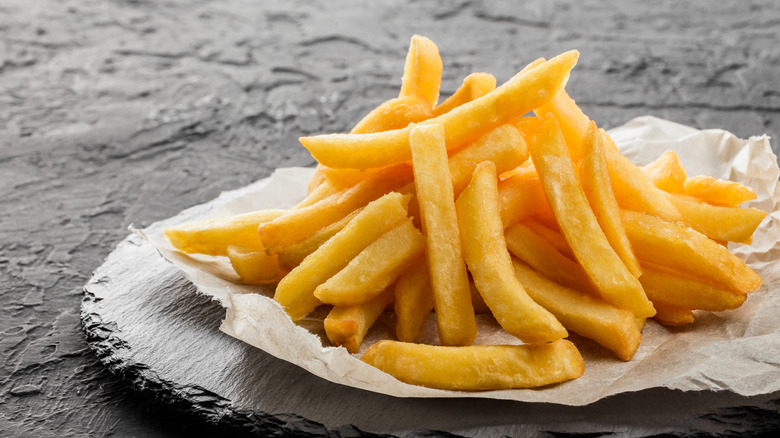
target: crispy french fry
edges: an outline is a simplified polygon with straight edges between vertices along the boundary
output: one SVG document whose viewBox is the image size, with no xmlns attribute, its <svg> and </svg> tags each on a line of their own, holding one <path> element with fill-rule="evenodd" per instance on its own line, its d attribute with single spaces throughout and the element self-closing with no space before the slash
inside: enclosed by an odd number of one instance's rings
<svg viewBox="0 0 780 438">
<path fill-rule="evenodd" d="M 667 150 L 657 159 L 653 162 L 641 168 L 642 170 L 658 188 L 670 193 L 683 193 L 686 179 L 686 172 L 679 160 L 679 158 L 674 151 Z"/>
<path fill-rule="evenodd" d="M 298 209 L 306 207 L 330 196 L 338 191 L 335 187 L 326 180 L 321 182 L 312 190 L 308 194 L 304 199 L 293 207 L 293 209 Z M 320 171 L 321 175 L 324 172 Z M 322 167 L 318 167 L 319 170 Z"/>
<path fill-rule="evenodd" d="M 554 115 L 562 131 L 567 146 L 574 160 L 578 161 L 581 154 L 581 147 L 584 136 L 587 130 L 590 120 L 576 104 L 574 100 L 563 90 L 548 103 L 534 110 L 535 114 L 540 117 L 549 114 Z"/>
<path fill-rule="evenodd" d="M 514 274 L 511 260 L 504 237 L 498 204 L 497 177 L 495 167 L 492 162 L 485 162 L 478 165 L 471 182 L 456 201 L 456 207 L 463 251 L 466 262 L 479 292 L 499 324 L 509 333 L 528 343 L 552 341 L 566 337 L 568 333 L 558 320 L 547 310 L 532 300 Z"/>
<path fill-rule="evenodd" d="M 263 250 L 258 250 L 255 248 L 250 248 L 231 245 L 227 249 L 227 254 L 233 268 L 245 284 L 257 284 L 277 282 L 287 274 L 286 270 L 280 268 L 277 256 L 273 255 L 269 255 Z"/>
<path fill-rule="evenodd" d="M 578 51 L 570 51 L 556 57 L 512 79 L 492 92 L 478 99 L 465 103 L 442 115 L 428 120 L 420 124 L 443 124 L 446 136 L 445 142 L 447 150 L 452 150 L 470 142 L 492 129 L 524 114 L 545 103 L 563 88 L 578 57 Z M 300 138 L 301 142 L 319 163 L 335 168 L 363 168 L 382 167 L 410 160 L 409 136 L 411 127 L 402 129 L 370 134 L 334 134 Z"/>
<path fill-rule="evenodd" d="M 766 216 L 766 212 L 752 208 L 742 208 L 731 206 L 718 206 L 709 204 L 696 198 L 683 195 L 677 195 L 667 194 L 668 197 L 683 217 L 684 222 L 694 229 L 715 240 L 744 243 L 749 242 L 754 232 Z"/>
<path fill-rule="evenodd" d="M 684 183 L 684 193 L 690 196 L 694 196 L 707 202 L 718 204 L 738 205 L 748 201 L 756 199 L 756 194 L 752 189 L 734 181 L 723 180 L 707 176 L 694 176 L 686 179 Z"/>
<path fill-rule="evenodd" d="M 357 306 L 334 306 L 324 321 L 324 328 L 327 336 L 332 345 L 345 347 L 349 353 L 354 354 L 359 352 L 360 346 L 367 332 L 389 304 L 393 302 L 394 295 L 392 289 L 388 289 L 367 302 Z"/>
<path fill-rule="evenodd" d="M 614 352 L 622 360 L 627 361 L 632 358 L 641 341 L 641 329 L 637 324 L 634 314 L 627 310 L 615 307 L 586 293 L 562 286 L 532 269 L 522 262 L 515 260 L 514 265 L 515 274 L 533 299 L 549 311 L 569 330 L 595 341 Z"/>
<path fill-rule="evenodd" d="M 257 233 L 258 226 L 271 221 L 285 214 L 288 211 L 275 209 L 252 212 L 228 217 L 214 218 L 191 222 L 166 228 L 164 234 L 173 247 L 185 253 L 195 253 L 216 256 L 227 256 L 227 248 L 232 245 L 241 246 L 261 251 L 265 249 Z"/>
<path fill-rule="evenodd" d="M 384 340 L 373 345 L 364 353 L 361 360 L 391 375 L 402 382 L 434 388 L 454 390 L 490 390 L 538 387 L 577 378 L 584 372 L 584 363 L 579 352 L 571 342 L 564 340 L 541 344 L 453 347 L 424 345 Z"/>
<path fill-rule="evenodd" d="M 442 67 L 442 63 L 437 46 L 428 38 L 418 35 L 414 35 L 411 40 L 405 63 L 402 81 L 399 97 L 416 95 L 425 100 L 431 110 L 436 105 L 440 90 Z"/>
<path fill-rule="evenodd" d="M 747 296 L 743 294 L 736 293 L 708 284 L 704 282 L 649 263 L 643 263 L 643 273 L 640 280 L 649 298 L 654 304 L 691 309 L 696 309 L 710 311 L 720 311 L 734 309 L 742 305 Z"/>
<path fill-rule="evenodd" d="M 622 210 L 622 218 L 629 238 L 639 260 L 649 262 L 713 281 L 717 285 L 739 293 L 748 293 L 759 289 L 763 280 L 740 259 L 729 252 L 727 248 L 708 238 L 704 235 L 679 223 L 670 222 L 648 214 L 626 210 Z"/>
<path fill-rule="evenodd" d="M 542 182 L 547 198 L 551 205 L 561 229 L 575 256 L 587 274 L 600 296 L 606 301 L 619 307 L 633 311 L 637 316 L 648 317 L 654 314 L 652 303 L 647 299 L 639 281 L 631 273 L 610 245 L 589 205 L 581 186 L 568 149 L 554 119 L 546 119 L 542 128 L 536 134 L 534 141 L 530 146 L 532 159 Z"/>
<path fill-rule="evenodd" d="M 357 123 L 350 132 L 352 134 L 362 134 L 386 131 L 403 128 L 412 123 L 417 123 L 432 117 L 432 113 L 430 103 L 422 97 L 415 95 L 410 95 L 391 99 L 378 106 Z"/>
<path fill-rule="evenodd" d="M 277 254 L 280 266 L 287 269 L 292 269 L 297 266 L 307 257 L 328 240 L 344 228 L 363 208 L 359 208 L 340 220 L 324 227 L 311 234 L 302 240 L 281 248 L 280 252 Z"/>
<path fill-rule="evenodd" d="M 490 314 L 491 312 L 478 290 L 472 279 L 469 284 L 470 288 L 470 293 L 473 307 L 476 314 Z"/>
<path fill-rule="evenodd" d="M 321 166 L 324 177 L 335 189 L 342 190 L 351 187 L 386 168 L 364 169 L 335 169 L 323 166 Z"/>
<path fill-rule="evenodd" d="M 341 270 L 353 258 L 380 236 L 406 218 L 407 212 L 408 196 L 392 192 L 370 203 L 338 233 L 320 247 L 280 281 L 277 286 L 274 298 L 285 310 L 295 322 L 315 309 L 320 303 L 313 293 L 316 287 Z"/>
<path fill-rule="evenodd" d="M 443 114 L 451 110 L 456 107 L 481 97 L 494 90 L 496 86 L 496 80 L 493 75 L 486 73 L 472 73 L 465 78 L 459 88 L 449 97 L 433 109 L 433 116 L 435 117 Z"/>
<path fill-rule="evenodd" d="M 310 178 L 307 188 L 307 194 L 311 194 L 321 183 L 325 181 L 325 179 L 322 171 L 324 166 L 320 165 L 317 165 L 314 172 Z"/>
<path fill-rule="evenodd" d="M 384 169 L 354 186 L 336 193 L 310 206 L 290 211 L 286 214 L 270 222 L 265 223 L 259 230 L 260 236 L 268 254 L 277 254 L 283 247 L 302 240 L 312 233 L 343 218 L 356 209 L 363 206 L 385 194 L 399 188 L 411 179 L 411 169 L 405 165 Z"/>
<path fill-rule="evenodd" d="M 601 228 L 609 243 L 632 274 L 638 278 L 641 274 L 641 269 L 638 261 L 633 252 L 620 217 L 620 210 L 611 185 L 607 165 L 602 138 L 604 134 L 599 131 L 595 123 L 591 121 L 582 143 L 580 167 L 580 178 L 584 192 Z"/>
<path fill-rule="evenodd" d="M 550 211 L 550 207 L 541 184 L 541 181 L 533 168 L 528 171 L 516 172 L 511 176 L 503 180 L 498 183 L 499 196 L 499 200 L 502 222 L 505 228 L 514 224 L 537 212 L 544 210 Z"/>
<path fill-rule="evenodd" d="M 571 260 L 576 260 L 570 246 L 559 229 L 554 229 L 547 226 L 546 224 L 534 217 L 528 217 L 522 221 L 524 225 L 531 229 L 533 232 L 542 237 L 549 243 L 559 252 Z"/>
<path fill-rule="evenodd" d="M 422 333 L 425 322 L 433 309 L 434 303 L 428 273 L 427 263 L 417 263 L 404 273 L 399 276 L 394 286 L 395 300 L 394 309 L 397 317 L 396 330 L 396 335 L 399 341 L 408 342 L 414 342 Z"/>
<path fill-rule="evenodd" d="M 660 323 L 664 325 L 677 327 L 687 325 L 692 323 L 696 320 L 692 310 L 658 304 L 656 308 L 657 312 L 653 318 Z"/>
<path fill-rule="evenodd" d="M 411 219 L 407 219 L 378 238 L 356 256 L 340 271 L 315 289 L 314 294 L 321 302 L 336 305 L 352 306 L 364 303 L 372 299 L 384 290 L 402 273 L 421 256 L 425 248 L 425 239 L 419 231 L 414 226 Z"/>
<path fill-rule="evenodd" d="M 439 337 L 443 345 L 470 345 L 476 337 L 476 323 L 470 296 L 466 268 L 461 251 L 459 234 L 451 178 L 448 168 L 443 129 L 442 125 L 419 125 L 411 131 L 409 142 L 411 150 L 417 197 L 420 209 L 422 222 L 427 242 L 426 253 L 436 312 Z"/>
</svg>

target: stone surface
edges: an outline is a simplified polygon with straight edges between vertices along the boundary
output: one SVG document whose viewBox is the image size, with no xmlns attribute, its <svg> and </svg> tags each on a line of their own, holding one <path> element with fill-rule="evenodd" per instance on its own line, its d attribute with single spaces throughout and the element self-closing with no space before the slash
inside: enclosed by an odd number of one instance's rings
<svg viewBox="0 0 780 438">
<path fill-rule="evenodd" d="M 567 89 L 589 115 L 607 129 L 638 115 L 652 114 L 701 128 L 721 127 L 741 136 L 780 132 L 780 47 L 780 11 L 774 1 L 619 2 L 601 1 L 459 2 L 395 0 L 377 5 L 343 1 L 286 1 L 4 0 L 0 5 L 0 280 L 0 436 L 153 436 L 229 433 L 228 424 L 211 426 L 183 406 L 159 400 L 155 390 L 110 373 L 89 349 L 80 329 L 79 312 L 83 284 L 127 233 L 129 223 L 140 227 L 263 177 L 277 167 L 313 164 L 295 139 L 302 134 L 347 130 L 366 110 L 396 94 L 409 35 L 420 32 L 438 42 L 445 65 L 443 93 L 452 92 L 467 73 L 487 70 L 503 81 L 530 60 L 577 47 L 583 54 Z M 605 409 L 622 407 L 617 401 L 600 411 L 607 420 L 582 431 L 631 430 Z M 562 412 L 578 425 L 588 423 L 577 410 Z M 756 413 L 777 419 L 777 401 L 772 409 Z M 738 410 L 727 420 L 738 424 L 746 410 Z M 680 404 L 699 402 L 685 395 Z"/>
</svg>

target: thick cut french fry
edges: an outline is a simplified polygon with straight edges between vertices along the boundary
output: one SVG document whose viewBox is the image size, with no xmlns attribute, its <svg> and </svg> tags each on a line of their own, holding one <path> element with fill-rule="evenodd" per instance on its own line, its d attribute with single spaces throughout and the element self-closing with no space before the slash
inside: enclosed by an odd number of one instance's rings
<svg viewBox="0 0 780 438">
<path fill-rule="evenodd" d="M 324 166 L 320 166 L 325 179 L 336 189 L 341 190 L 351 187 L 386 168 L 364 169 L 335 169 Z"/>
<path fill-rule="evenodd" d="M 442 125 L 419 125 L 411 131 L 409 142 L 411 146 L 412 159 L 417 197 L 427 243 L 426 254 L 434 299 L 439 337 L 443 345 L 470 345 L 476 337 L 476 322 L 469 292 L 468 279 L 465 263 L 462 256 L 451 178 L 448 168 L 443 129 Z"/>
<path fill-rule="evenodd" d="M 519 172 L 514 172 L 513 175 L 503 180 L 498 183 L 499 201 L 502 222 L 505 228 L 514 224 L 537 212 L 547 211 L 551 215 L 551 209 L 544 193 L 540 180 L 533 167 L 528 170 L 524 170 Z"/>
<path fill-rule="evenodd" d="M 349 353 L 354 354 L 359 352 L 360 346 L 367 332 L 389 304 L 393 302 L 394 295 L 392 289 L 388 289 L 369 301 L 360 305 L 352 306 L 334 306 L 324 320 L 324 328 L 327 336 L 332 345 L 345 347 Z"/>
<path fill-rule="evenodd" d="M 276 209 L 253 212 L 228 217 L 214 218 L 191 222 L 166 228 L 164 234 L 173 247 L 185 253 L 195 253 L 216 256 L 227 256 L 227 247 L 233 245 L 250 248 L 260 251 L 264 250 L 263 243 L 257 233 L 258 226 L 283 216 L 288 211 Z"/>
<path fill-rule="evenodd" d="M 480 98 L 463 104 L 440 116 L 428 120 L 420 124 L 440 124 L 444 126 L 446 149 L 453 150 L 472 141 L 493 128 L 517 118 L 550 100 L 563 88 L 578 57 L 578 51 L 570 51 L 556 57 L 512 79 L 492 92 Z M 370 134 L 334 134 L 300 138 L 301 142 L 318 162 L 333 168 L 363 168 L 382 167 L 411 160 L 409 136 L 412 127 L 402 129 Z"/>
<path fill-rule="evenodd" d="M 678 327 L 690 324 L 696 320 L 692 310 L 659 304 L 657 306 L 657 313 L 653 318 L 660 323 L 664 325 Z"/>
<path fill-rule="evenodd" d="M 298 209 L 306 207 L 330 196 L 338 191 L 336 187 L 335 187 L 326 180 L 324 180 L 317 185 L 304 199 L 293 207 L 293 209 Z M 322 169 L 321 165 L 318 169 Z M 321 175 L 324 172 L 320 171 Z"/>
<path fill-rule="evenodd" d="M 371 346 L 362 356 L 361 360 L 391 375 L 402 382 L 434 388 L 454 390 L 493 390 L 517 388 L 532 388 L 570 380 L 581 376 L 584 371 L 584 362 L 579 352 L 571 342 L 563 340 L 542 344 L 510 345 L 480 345 L 464 347 L 435 346 L 384 340 Z"/>
<path fill-rule="evenodd" d="M 549 114 L 554 115 L 562 131 L 567 146 L 574 160 L 577 162 L 581 154 L 581 147 L 584 136 L 587 130 L 590 120 L 576 104 L 574 100 L 564 90 L 546 104 L 533 111 L 539 117 Z"/>
<path fill-rule="evenodd" d="M 583 189 L 597 220 L 609 243 L 632 274 L 638 278 L 641 274 L 641 269 L 638 261 L 632 249 L 620 217 L 620 210 L 611 185 L 604 150 L 603 137 L 595 123 L 591 121 L 582 143 L 580 167 L 580 177 Z"/>
<path fill-rule="evenodd" d="M 344 228 L 363 208 L 359 208 L 340 220 L 324 227 L 311 234 L 304 239 L 287 246 L 283 247 L 277 255 L 280 264 L 283 268 L 292 269 L 297 266 L 307 257 L 328 240 Z"/>
<path fill-rule="evenodd" d="M 650 300 L 655 304 L 678 307 L 686 309 L 694 309 L 710 311 L 720 311 L 734 309 L 742 305 L 748 295 L 736 293 L 716 287 L 701 281 L 652 264 L 643 263 L 643 273 L 640 280 Z"/>
<path fill-rule="evenodd" d="M 679 160 L 679 158 L 674 151 L 667 150 L 657 159 L 653 162 L 641 168 L 642 170 L 658 188 L 670 193 L 683 193 L 686 179 L 686 172 Z"/>
<path fill-rule="evenodd" d="M 620 309 L 586 293 L 560 285 L 532 269 L 522 262 L 514 260 L 514 273 L 533 299 L 549 311 L 569 330 L 593 340 L 612 351 L 622 360 L 627 361 L 632 358 L 641 341 L 641 329 L 637 324 L 633 313 L 624 309 Z"/>
<path fill-rule="evenodd" d="M 397 319 L 396 328 L 396 335 L 399 340 L 405 342 L 414 342 L 422 333 L 424 325 L 434 306 L 433 296 L 430 285 L 427 263 L 417 263 L 404 273 L 399 276 L 394 285 L 395 300 L 394 307 Z"/>
<path fill-rule="evenodd" d="M 411 123 L 417 123 L 432 117 L 432 112 L 429 102 L 416 95 L 410 95 L 391 99 L 378 106 L 357 123 L 350 132 L 353 134 L 362 134 L 386 131 L 403 128 L 407 126 Z"/>
<path fill-rule="evenodd" d="M 416 95 L 425 100 L 430 110 L 437 104 L 441 83 L 442 63 L 438 49 L 434 42 L 427 38 L 419 35 L 414 35 L 411 40 L 405 63 L 401 87 L 399 97 Z"/>
<path fill-rule="evenodd" d="M 410 180 L 412 175 L 409 166 L 404 165 L 384 169 L 351 188 L 345 189 L 307 207 L 290 211 L 286 214 L 270 222 L 265 223 L 259 230 L 260 236 L 268 254 L 277 254 L 283 247 L 302 240 L 312 233 L 343 218 L 356 209 L 363 206 L 387 193 L 397 189 Z"/>
<path fill-rule="evenodd" d="M 443 114 L 451 110 L 456 107 L 481 97 L 494 90 L 496 86 L 496 80 L 493 75 L 486 73 L 472 73 L 465 78 L 459 88 L 449 97 L 433 109 L 433 116 L 435 117 Z"/>
<path fill-rule="evenodd" d="M 683 195 L 676 195 L 668 194 L 667 196 L 683 217 L 684 222 L 694 229 L 715 240 L 743 243 L 749 242 L 754 232 L 766 216 L 766 212 L 752 208 L 742 208 L 731 206 L 718 206 L 709 204 L 696 198 Z"/>
<path fill-rule="evenodd" d="M 340 271 L 315 289 L 314 294 L 321 302 L 336 305 L 352 306 L 364 303 L 372 299 L 388 287 L 397 277 L 411 266 L 422 254 L 425 248 L 425 239 L 419 231 L 414 226 L 411 219 L 407 219 L 378 238 L 356 256 Z"/>
<path fill-rule="evenodd" d="M 280 267 L 277 256 L 273 255 L 269 255 L 263 250 L 258 250 L 255 248 L 249 248 L 231 245 L 227 249 L 227 254 L 233 268 L 239 276 L 242 282 L 246 284 L 257 284 L 277 282 L 283 278 L 288 272 Z"/>
<path fill-rule="evenodd" d="M 466 262 L 479 292 L 499 324 L 509 333 L 528 343 L 547 342 L 566 337 L 568 333 L 558 320 L 547 310 L 532 300 L 514 274 L 511 260 L 504 237 L 503 226 L 500 218 L 498 202 L 497 177 L 494 164 L 490 162 L 485 162 L 478 165 L 471 182 L 456 202 L 456 207 L 463 251 Z"/>
<path fill-rule="evenodd" d="M 546 119 L 542 128 L 538 131 L 530 147 L 532 159 L 542 182 L 546 195 L 561 229 L 575 256 L 587 274 L 600 296 L 606 301 L 619 307 L 633 311 L 638 317 L 648 317 L 654 314 L 652 303 L 647 299 L 639 281 L 631 273 L 610 245 L 589 205 L 581 186 L 569 151 L 564 142 L 563 137 L 554 119 Z"/>
<path fill-rule="evenodd" d="M 756 199 L 756 194 L 752 189 L 734 181 L 723 180 L 707 176 L 694 176 L 686 179 L 684 185 L 684 193 L 690 196 L 694 196 L 706 202 L 717 204 L 738 205 L 748 201 Z"/>
<path fill-rule="evenodd" d="M 404 220 L 407 216 L 408 197 L 395 192 L 392 192 L 370 203 L 338 233 L 320 247 L 280 281 L 277 286 L 274 298 L 285 310 L 295 322 L 313 311 L 321 303 L 313 294 L 315 288 L 341 270 L 353 258 L 380 236 Z"/>
<path fill-rule="evenodd" d="M 739 293 L 748 293 L 759 289 L 763 280 L 739 258 L 730 253 L 728 249 L 698 232 L 679 223 L 666 221 L 655 216 L 623 209 L 622 217 L 628 236 L 639 259 L 676 270 L 700 278 L 707 279 L 717 285 Z"/>
</svg>

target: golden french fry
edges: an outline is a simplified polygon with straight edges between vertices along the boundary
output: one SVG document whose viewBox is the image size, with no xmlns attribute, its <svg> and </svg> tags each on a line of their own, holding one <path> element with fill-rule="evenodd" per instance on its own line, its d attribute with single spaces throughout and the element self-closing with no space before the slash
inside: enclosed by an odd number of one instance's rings
<svg viewBox="0 0 780 438">
<path fill-rule="evenodd" d="M 352 259 L 377 238 L 402 221 L 407 217 L 408 196 L 392 192 L 370 203 L 338 233 L 326 242 L 281 280 L 277 286 L 274 298 L 285 310 L 295 322 L 315 309 L 321 303 L 313 294 L 316 287 L 344 268 Z"/>
<path fill-rule="evenodd" d="M 424 121 L 421 125 L 440 124 L 444 126 L 446 149 L 452 150 L 472 141 L 493 128 L 519 117 L 548 101 L 565 86 L 570 71 L 577 62 L 578 51 L 570 51 L 556 57 L 514 78 L 487 95 L 463 104 L 440 116 Z M 412 127 L 402 129 L 370 134 L 333 134 L 299 138 L 301 142 L 318 162 L 333 168 L 365 168 L 382 167 L 411 160 L 409 136 Z"/>
<path fill-rule="evenodd" d="M 533 111 L 539 117 L 550 114 L 554 115 L 560 127 L 566 143 L 574 160 L 578 161 L 581 154 L 581 147 L 584 136 L 588 128 L 590 120 L 576 104 L 574 100 L 563 90 L 549 102 Z"/>
<path fill-rule="evenodd" d="M 739 293 L 748 293 L 759 289 L 763 280 L 739 258 L 730 253 L 728 249 L 698 232 L 679 223 L 666 221 L 655 216 L 623 209 L 622 219 L 636 255 L 640 260 L 652 263 L 713 281 L 717 285 Z"/>
<path fill-rule="evenodd" d="M 394 287 L 395 299 L 394 309 L 397 317 L 396 334 L 399 341 L 408 342 L 414 342 L 422 333 L 424 325 L 434 306 L 434 302 L 429 279 L 427 263 L 417 263 L 397 279 Z"/>
<path fill-rule="evenodd" d="M 542 129 L 536 132 L 534 142 L 530 146 L 531 156 L 553 211 L 563 233 L 576 258 L 584 269 L 600 296 L 606 301 L 619 307 L 633 311 L 638 317 L 648 317 L 654 314 L 653 305 L 646 297 L 639 281 L 631 273 L 610 245 L 589 205 L 581 186 L 568 149 L 554 119 L 545 119 Z"/>
<path fill-rule="evenodd" d="M 332 345 L 345 347 L 349 353 L 354 354 L 359 352 L 360 346 L 365 336 L 372 325 L 394 298 L 392 289 L 388 289 L 367 302 L 357 306 L 334 306 L 324 320 L 324 328 L 327 336 Z"/>
<path fill-rule="evenodd" d="M 485 162 L 478 165 L 471 182 L 455 203 L 464 257 L 479 292 L 499 324 L 509 333 L 528 343 L 552 341 L 566 337 L 568 333 L 558 320 L 547 310 L 530 298 L 523 286 L 514 275 L 511 259 L 504 239 L 503 226 L 500 218 L 498 202 L 497 177 L 494 163 Z"/>
<path fill-rule="evenodd" d="M 533 214 L 542 211 L 552 211 L 547 200 L 540 180 L 533 167 L 530 170 L 516 171 L 512 175 L 498 183 L 499 200 L 502 222 L 505 228 L 524 219 Z"/>
<path fill-rule="evenodd" d="M 440 89 L 442 68 L 442 63 L 437 46 L 428 38 L 418 35 L 414 35 L 411 40 L 405 63 L 402 81 L 399 97 L 403 97 L 415 95 L 425 100 L 430 110 L 437 104 Z"/>
<path fill-rule="evenodd" d="M 314 290 L 314 294 L 321 302 L 335 305 L 352 306 L 364 303 L 372 299 L 384 290 L 402 273 L 421 256 L 425 248 L 425 239 L 419 231 L 414 226 L 411 219 L 407 219 L 378 238 L 356 256 L 341 270 Z"/>
<path fill-rule="evenodd" d="M 748 295 L 736 293 L 714 286 L 688 276 L 651 264 L 643 263 L 643 273 L 640 280 L 650 300 L 655 304 L 678 307 L 691 310 L 696 309 L 710 311 L 720 311 L 737 308 L 743 304 Z"/>
<path fill-rule="evenodd" d="M 695 319 L 695 317 L 692 310 L 659 304 L 657 304 L 656 307 L 657 313 L 653 318 L 660 323 L 664 325 L 678 327 L 693 323 Z"/>
<path fill-rule="evenodd" d="M 478 290 L 472 279 L 469 284 L 471 299 L 475 314 L 490 314 L 491 312 Z"/>
<path fill-rule="evenodd" d="M 602 138 L 606 135 L 599 131 L 595 123 L 591 121 L 582 143 L 580 167 L 580 178 L 584 192 L 600 226 L 609 243 L 631 273 L 638 278 L 641 274 L 641 269 L 638 261 L 632 249 L 620 217 L 620 210 L 611 185 L 607 165 Z"/>
<path fill-rule="evenodd" d="M 686 179 L 684 183 L 684 193 L 690 196 L 694 196 L 706 202 L 718 204 L 738 205 L 748 201 L 756 199 L 756 194 L 752 189 L 734 181 L 723 180 L 707 176 L 694 176 Z"/>
<path fill-rule="evenodd" d="M 322 171 L 324 166 L 320 165 L 317 165 L 314 172 L 310 178 L 307 188 L 307 194 L 311 194 L 317 187 L 325 181 L 324 175 Z"/>
<path fill-rule="evenodd" d="M 554 229 L 549 227 L 543 222 L 532 216 L 524 219 L 522 223 L 529 228 L 536 234 L 542 237 L 547 242 L 553 246 L 557 251 L 571 260 L 576 260 L 570 246 L 561 232 L 556 228 Z"/>
<path fill-rule="evenodd" d="M 424 231 L 426 235 L 426 253 L 436 312 L 438 332 L 443 345 L 470 345 L 476 337 L 476 323 L 470 297 L 466 267 L 461 251 L 460 240 L 451 177 L 449 171 L 442 125 L 418 125 L 411 132 L 409 142 L 411 149 L 416 191 Z"/>
<path fill-rule="evenodd" d="M 433 109 L 433 116 L 435 117 L 443 114 L 451 110 L 456 107 L 481 97 L 494 90 L 496 86 L 496 80 L 493 75 L 486 73 L 473 73 L 464 78 L 461 86 L 449 97 Z"/>
<path fill-rule="evenodd" d="M 766 212 L 752 208 L 742 208 L 731 206 L 718 206 L 709 204 L 696 198 L 683 195 L 677 195 L 667 194 L 668 197 L 683 217 L 684 222 L 694 229 L 715 240 L 744 243 L 749 242 L 754 232 L 766 216 Z"/>
<path fill-rule="evenodd" d="M 364 169 L 335 169 L 320 165 L 325 179 L 334 187 L 339 190 L 342 190 L 351 187 L 386 168 Z"/>
<path fill-rule="evenodd" d="M 308 194 L 304 199 L 293 207 L 293 209 L 298 209 L 306 207 L 330 196 L 338 191 L 335 187 L 326 180 L 321 182 L 312 190 Z M 319 173 L 324 174 L 321 170 Z M 320 170 L 322 167 L 318 167 Z"/>
<path fill-rule="evenodd" d="M 514 260 L 514 273 L 534 300 L 549 311 L 569 330 L 593 340 L 616 353 L 621 360 L 627 361 L 632 358 L 641 341 L 641 327 L 638 327 L 634 314 L 627 310 L 615 307 L 586 293 L 562 286 L 532 269 L 522 262 Z"/>
<path fill-rule="evenodd" d="M 245 284 L 257 284 L 277 282 L 283 278 L 288 272 L 280 267 L 277 256 L 273 255 L 269 255 L 263 250 L 232 245 L 227 248 L 227 254 L 233 268 Z"/>
<path fill-rule="evenodd" d="M 642 170 L 658 188 L 670 193 L 683 193 L 686 179 L 686 172 L 679 160 L 679 158 L 674 151 L 667 150 L 657 159 L 653 162 L 641 168 Z"/>
<path fill-rule="evenodd" d="M 579 377 L 584 371 L 584 363 L 579 352 L 571 342 L 563 340 L 542 344 L 508 345 L 481 345 L 462 347 L 435 346 L 384 340 L 373 345 L 364 353 L 361 360 L 391 375 L 402 382 L 434 388 L 454 390 L 492 390 L 516 388 L 532 388 L 561 382 Z"/>
<path fill-rule="evenodd" d="M 257 233 L 258 226 L 271 221 L 288 212 L 276 209 L 252 212 L 228 217 L 214 218 L 191 222 L 166 228 L 164 234 L 173 247 L 185 253 L 195 253 L 216 256 L 227 256 L 227 248 L 232 245 L 241 246 L 261 251 L 265 250 L 263 244 Z"/>
<path fill-rule="evenodd" d="M 344 228 L 362 209 L 361 207 L 340 220 L 324 227 L 311 234 L 302 240 L 281 248 L 280 252 L 277 254 L 280 266 L 287 269 L 292 269 L 301 263 L 307 257 L 328 240 Z"/>
<path fill-rule="evenodd" d="M 353 134 L 362 134 L 386 131 L 403 128 L 407 126 L 411 123 L 417 123 L 432 117 L 432 110 L 429 102 L 420 96 L 414 95 L 410 95 L 391 99 L 378 106 L 357 123 L 350 132 Z"/>
<path fill-rule="evenodd" d="M 385 194 L 399 188 L 411 179 L 411 169 L 405 165 L 384 169 L 351 188 L 345 189 L 307 207 L 289 211 L 288 213 L 270 222 L 265 223 L 259 230 L 260 236 L 268 254 L 277 254 L 283 247 L 299 241 L 316 231 L 343 218 L 356 209 L 363 206 Z"/>
</svg>

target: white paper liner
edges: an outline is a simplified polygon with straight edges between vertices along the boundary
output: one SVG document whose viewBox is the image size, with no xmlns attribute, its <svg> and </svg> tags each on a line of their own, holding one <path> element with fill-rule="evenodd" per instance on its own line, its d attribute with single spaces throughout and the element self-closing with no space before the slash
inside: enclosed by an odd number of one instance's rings
<svg viewBox="0 0 780 438">
<path fill-rule="evenodd" d="M 657 387 L 685 390 L 726 390 L 748 396 L 768 393 L 780 390 L 780 274 L 776 261 L 780 252 L 779 242 L 778 184 L 779 168 L 767 136 L 740 139 L 722 130 L 699 130 L 645 115 L 609 132 L 627 157 L 640 166 L 656 159 L 664 150 L 675 150 L 689 176 L 708 175 L 740 182 L 756 190 L 758 197 L 748 205 L 770 212 L 755 234 L 752 246 L 731 244 L 731 250 L 749 263 L 764 279 L 764 287 L 750 295 L 744 305 L 736 310 L 718 313 L 698 312 L 695 323 L 682 328 L 668 328 L 649 320 L 644 330 L 642 343 L 631 362 L 621 362 L 609 351 L 589 340 L 572 335 L 585 360 L 586 373 L 579 379 L 538 389 L 467 392 L 437 390 L 405 384 L 358 360 L 363 351 L 379 339 L 393 338 L 393 323 L 391 314 L 383 315 L 366 337 L 359 354 L 351 355 L 343 348 L 328 347 L 322 324 L 325 313 L 319 310 L 295 325 L 272 298 L 273 288 L 240 285 L 227 259 L 183 254 L 174 249 L 163 236 L 164 227 L 195 220 L 236 214 L 262 209 L 290 207 L 303 198 L 313 168 L 279 168 L 272 176 L 240 189 L 223 193 L 215 200 L 186 210 L 174 217 L 158 222 L 139 232 L 151 242 L 165 258 L 183 271 L 201 293 L 212 296 L 228 309 L 220 330 L 332 382 L 399 397 L 476 397 L 575 405 L 585 405 L 611 395 Z M 489 317 L 478 317 L 478 344 L 520 344 L 518 340 L 505 332 Z M 427 324 L 423 342 L 437 343 L 433 315 Z"/>
</svg>

